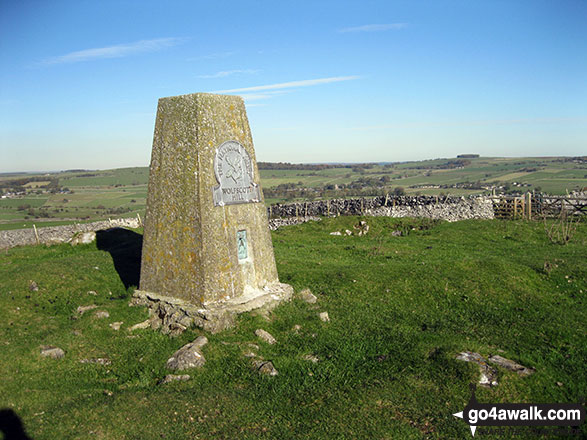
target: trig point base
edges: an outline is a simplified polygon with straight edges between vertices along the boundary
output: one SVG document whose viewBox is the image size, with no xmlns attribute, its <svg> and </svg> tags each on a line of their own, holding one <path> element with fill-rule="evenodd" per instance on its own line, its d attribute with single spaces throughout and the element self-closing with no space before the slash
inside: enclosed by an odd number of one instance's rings
<svg viewBox="0 0 587 440">
<path fill-rule="evenodd" d="M 193 324 L 211 331 L 219 331 L 232 325 L 235 314 L 261 308 L 271 308 L 281 301 L 290 298 L 293 292 L 291 286 L 279 282 L 276 269 L 266 210 L 263 200 L 251 134 L 243 100 L 239 97 L 200 93 L 159 99 L 151 160 L 140 278 L 140 290 L 135 291 L 135 302 L 149 306 L 152 315 L 151 325 L 169 333 L 180 332 Z"/>
</svg>

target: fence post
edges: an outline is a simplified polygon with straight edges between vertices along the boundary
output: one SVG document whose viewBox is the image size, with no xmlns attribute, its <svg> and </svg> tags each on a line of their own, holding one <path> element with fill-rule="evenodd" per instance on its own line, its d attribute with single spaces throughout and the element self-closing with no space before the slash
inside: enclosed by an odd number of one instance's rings
<svg viewBox="0 0 587 440">
<path fill-rule="evenodd" d="M 514 207 L 513 218 L 516 219 L 517 215 L 518 200 L 517 197 L 514 197 Z"/>
<path fill-rule="evenodd" d="M 36 238 L 37 245 L 41 244 L 40 243 L 40 241 L 36 226 L 33 224 L 34 233 Z"/>
<path fill-rule="evenodd" d="M 331 215 L 330 214 L 330 202 L 331 201 L 327 200 L 327 216 Z"/>
<path fill-rule="evenodd" d="M 527 219 L 530 220 L 532 219 L 532 195 L 529 191 L 526 195 L 526 203 L 527 215 Z"/>
</svg>

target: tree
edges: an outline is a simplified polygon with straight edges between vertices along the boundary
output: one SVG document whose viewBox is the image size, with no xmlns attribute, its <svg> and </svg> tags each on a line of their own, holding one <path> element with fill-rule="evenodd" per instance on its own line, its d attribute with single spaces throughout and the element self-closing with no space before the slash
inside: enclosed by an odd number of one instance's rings
<svg viewBox="0 0 587 440">
<path fill-rule="evenodd" d="M 399 186 L 393 189 L 393 194 L 396 196 L 401 196 L 405 195 L 405 190 L 403 187 Z"/>
</svg>

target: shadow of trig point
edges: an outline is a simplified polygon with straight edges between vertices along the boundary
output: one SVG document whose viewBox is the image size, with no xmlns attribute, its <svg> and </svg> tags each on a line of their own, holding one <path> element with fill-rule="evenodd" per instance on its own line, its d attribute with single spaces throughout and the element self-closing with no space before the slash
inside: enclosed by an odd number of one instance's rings
<svg viewBox="0 0 587 440">
<path fill-rule="evenodd" d="M 198 93 L 159 99 L 151 159 L 139 289 L 134 294 L 136 303 L 147 305 L 151 309 L 152 327 L 162 326 L 163 332 L 176 332 L 193 325 L 215 332 L 232 326 L 236 314 L 259 308 L 270 308 L 292 296 L 293 288 L 279 282 L 276 268 L 267 215 L 259 182 L 259 177 L 251 134 L 242 97 Z"/>
</svg>

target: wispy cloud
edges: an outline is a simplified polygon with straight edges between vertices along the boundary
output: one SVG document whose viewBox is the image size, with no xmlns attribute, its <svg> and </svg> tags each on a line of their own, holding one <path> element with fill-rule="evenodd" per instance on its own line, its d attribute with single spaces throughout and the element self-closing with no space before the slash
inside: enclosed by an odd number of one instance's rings
<svg viewBox="0 0 587 440">
<path fill-rule="evenodd" d="M 204 55 L 193 57 L 186 59 L 189 61 L 205 60 L 220 59 L 227 58 L 231 56 L 236 54 L 238 52 L 231 51 L 227 51 L 225 52 L 220 52 Z"/>
<path fill-rule="evenodd" d="M 276 90 L 290 88 L 311 86 L 336 82 L 346 81 L 359 79 L 359 76 L 341 76 L 339 77 L 334 77 L 315 79 L 294 81 L 282 83 L 273 84 L 225 90 L 216 91 L 212 93 L 230 93 L 249 92 L 269 90 Z"/>
<path fill-rule="evenodd" d="M 48 65 L 70 63 L 74 63 L 99 59 L 118 58 L 124 57 L 140 53 L 157 51 L 180 44 L 187 39 L 182 38 L 158 38 L 160 39 L 142 40 L 136 42 L 116 45 L 99 48 L 95 48 L 72 52 L 64 55 L 49 58 L 44 60 L 41 64 Z"/>
<path fill-rule="evenodd" d="M 339 33 L 346 33 L 369 32 L 378 32 L 392 30 L 400 30 L 405 28 L 409 25 L 406 23 L 392 23 L 388 24 L 371 24 L 354 27 L 349 27 L 338 30 Z"/>
<path fill-rule="evenodd" d="M 232 75 L 247 74 L 255 74 L 259 72 L 260 72 L 260 70 L 250 69 L 235 69 L 237 70 L 221 71 L 220 71 L 214 74 L 206 75 L 200 75 L 197 77 L 205 79 L 214 78 L 222 78 L 227 77 Z"/>
<path fill-rule="evenodd" d="M 247 102 L 268 99 L 278 95 L 289 93 L 289 91 L 283 90 L 277 90 L 275 91 L 269 91 L 257 93 L 248 93 L 239 95 Z"/>
</svg>

